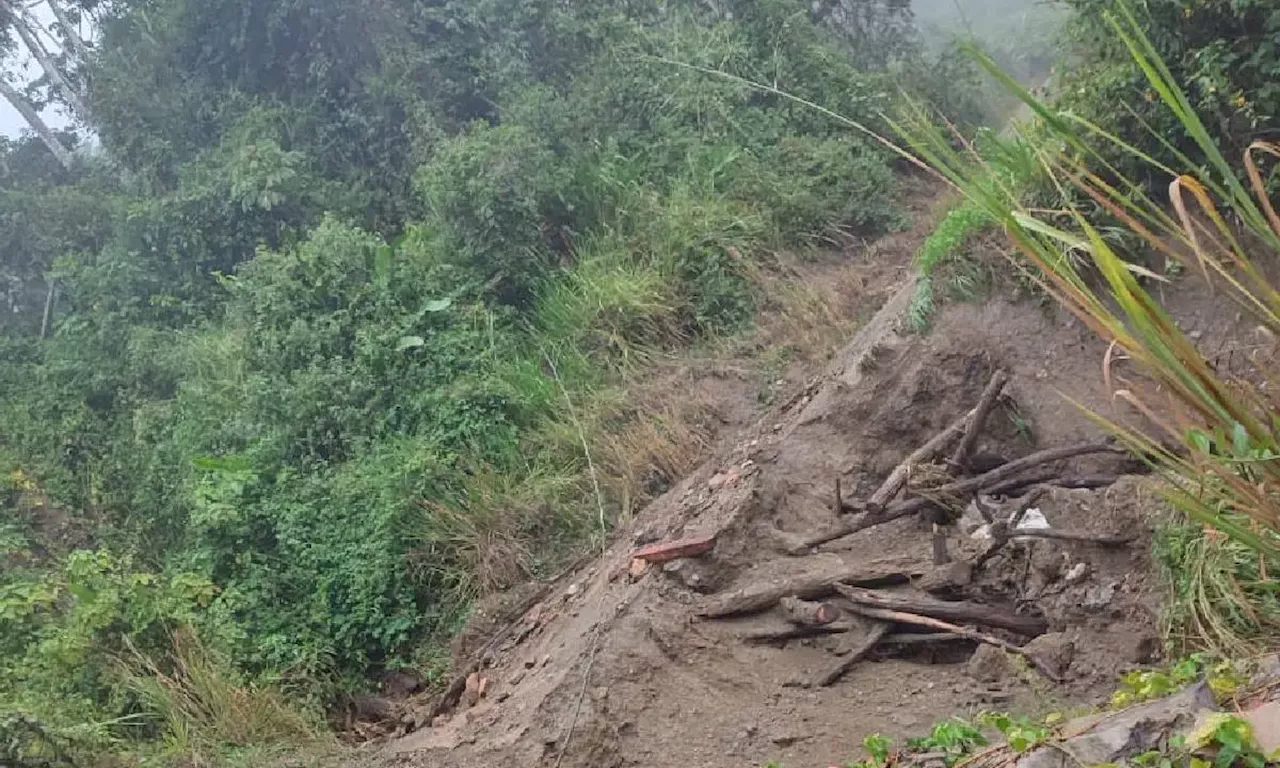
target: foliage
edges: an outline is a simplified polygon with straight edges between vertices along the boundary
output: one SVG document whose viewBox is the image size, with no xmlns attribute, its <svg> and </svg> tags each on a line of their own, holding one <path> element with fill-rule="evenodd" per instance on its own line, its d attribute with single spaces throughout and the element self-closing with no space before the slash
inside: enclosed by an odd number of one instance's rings
<svg viewBox="0 0 1280 768">
<path fill-rule="evenodd" d="M 216 658 L 190 631 L 180 630 L 173 635 L 172 654 L 161 662 L 146 655 L 130 644 L 119 662 L 125 686 L 139 697 L 141 703 L 160 719 L 168 743 L 167 747 L 173 754 L 198 758 L 232 746 L 240 748 L 284 743 L 301 744 L 318 739 L 316 725 L 292 709 L 276 689 L 239 680 L 225 659 Z"/>
<path fill-rule="evenodd" d="M 1165 581 L 1169 588 L 1164 610 L 1165 631 L 1172 642 L 1181 648 L 1214 647 L 1243 652 L 1253 643 L 1268 643 L 1280 621 L 1280 606 L 1266 573 L 1277 567 L 1275 560 L 1259 550 L 1225 537 L 1206 535 L 1201 525 L 1172 522 L 1158 528 L 1154 551 Z"/>
<path fill-rule="evenodd" d="M 1256 551 L 1263 560 L 1275 556 L 1279 515 L 1271 488 L 1277 447 L 1270 367 L 1261 357 L 1238 373 L 1217 370 L 1138 279 L 1159 279 L 1150 269 L 1123 261 L 1079 206 L 1065 211 L 1074 228 L 1058 227 L 1045 213 L 1027 207 L 1014 190 L 990 187 L 937 131 L 920 123 L 906 131 L 915 148 L 1006 229 L 1015 245 L 1035 268 L 1045 289 L 1117 350 L 1126 354 L 1145 379 L 1130 377 L 1108 364 L 1108 387 L 1150 420 L 1146 430 L 1117 424 L 1096 416 L 1167 480 L 1166 497 L 1193 520 Z M 1128 178 L 1115 187 L 1090 171 L 1088 163 L 1099 158 L 1087 130 L 1063 114 L 1040 103 L 1006 77 L 1006 84 L 1021 95 L 1066 152 L 1058 152 L 1050 142 L 1038 155 L 1047 176 L 1060 186 L 1076 189 L 1169 259 L 1211 282 L 1274 337 L 1278 295 L 1259 265 L 1280 252 L 1280 232 L 1255 158 L 1278 149 L 1258 142 L 1243 157 L 1250 188 L 1246 188 L 1184 90 L 1127 5 L 1116 14 L 1108 16 L 1116 44 L 1122 45 L 1209 166 L 1203 169 L 1183 155 L 1184 172 L 1170 186 L 1175 217 L 1144 193 L 1138 179 Z M 1254 610 L 1249 606 L 1215 599 L 1200 607 L 1212 614 Z M 1086 255 L 1104 281 L 1104 290 L 1087 280 L 1074 256 Z M 1136 160 L 1146 162 L 1131 146 L 1116 143 L 1109 149 L 1129 151 Z M 1219 206 L 1228 205 L 1238 218 L 1229 224 Z M 1159 403 L 1151 397 L 1153 383 L 1165 393 Z M 1215 629 L 1206 640 L 1218 645 L 1224 635 Z M 999 77 L 990 58 L 979 59 Z M 1230 626 L 1229 618 L 1213 624 Z"/>
<path fill-rule="evenodd" d="M 1126 5 L 1114 0 L 1067 0 L 1074 11 L 1068 30 L 1083 61 L 1064 71 L 1058 89 L 1061 94 L 1060 107 L 1102 130 L 1123 138 L 1161 165 L 1183 168 L 1198 175 L 1204 171 L 1221 172 L 1202 142 L 1207 138 L 1227 157 L 1238 157 L 1253 138 L 1266 130 L 1280 114 L 1280 53 L 1270 41 L 1280 26 L 1280 13 L 1271 2 L 1215 0 L 1156 0 L 1128 5 L 1150 46 L 1151 59 L 1163 62 L 1170 82 L 1179 84 L 1189 107 L 1198 115 L 1203 127 L 1194 130 L 1162 105 L 1163 96 L 1121 39 L 1114 34 L 1108 17 Z M 1169 180 L 1163 170 L 1132 152 L 1099 143 L 1095 148 L 1130 182 L 1161 186 Z"/>
<path fill-rule="evenodd" d="M 14 515 L 0 537 L 20 566 L 0 576 L 0 689 L 21 745 L 77 744 L 93 753 L 130 749 L 151 738 L 199 754 L 309 732 L 315 712 L 339 689 L 363 687 L 385 667 L 434 656 L 477 597 L 558 568 L 599 529 L 595 496 L 584 457 L 584 434 L 598 472 L 607 523 L 627 515 L 690 468 L 710 439 L 691 406 L 629 387 L 639 363 L 750 325 L 775 254 L 877 235 L 900 226 L 894 165 L 884 149 L 780 91 L 879 128 L 899 88 L 963 97 L 925 82 L 908 6 L 900 2 L 848 3 L 470 2 L 381 3 L 134 0 L 97 5 L 99 38 L 83 72 L 96 146 L 67 171 L 31 138 L 0 146 L 0 291 L 16 316 L 0 336 L 0 478 L 0 504 Z"/>
</svg>

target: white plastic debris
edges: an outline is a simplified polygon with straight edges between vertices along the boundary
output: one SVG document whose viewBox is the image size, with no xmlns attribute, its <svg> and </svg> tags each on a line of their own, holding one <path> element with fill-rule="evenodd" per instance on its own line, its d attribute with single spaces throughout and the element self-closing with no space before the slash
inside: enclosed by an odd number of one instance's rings
<svg viewBox="0 0 1280 768">
<path fill-rule="evenodd" d="M 1026 510 L 1016 527 L 1014 531 L 1049 530 L 1051 527 L 1047 519 L 1040 509 L 1032 507 Z"/>
</svg>

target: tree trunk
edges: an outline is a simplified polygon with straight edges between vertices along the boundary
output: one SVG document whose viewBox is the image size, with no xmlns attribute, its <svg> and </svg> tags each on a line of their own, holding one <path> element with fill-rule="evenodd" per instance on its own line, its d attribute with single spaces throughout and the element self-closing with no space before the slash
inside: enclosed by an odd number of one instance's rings
<svg viewBox="0 0 1280 768">
<path fill-rule="evenodd" d="M 5 2 L 4 6 L 10 13 L 12 26 L 28 49 L 37 60 L 55 88 L 75 114 L 76 118 L 88 124 L 89 114 L 81 95 L 72 85 L 30 25 L 31 23 L 26 14 L 12 2 Z"/>
<path fill-rule="evenodd" d="M 70 47 L 74 52 L 79 64 L 86 64 L 89 59 L 89 51 L 83 39 L 65 11 L 62 7 L 60 0 L 45 0 L 56 18 L 64 36 L 70 43 Z"/>
<path fill-rule="evenodd" d="M 9 83 L 0 76 L 0 93 L 21 115 L 63 167 L 69 170 L 72 166 L 73 160 L 71 153 L 58 139 L 26 98 Z"/>
</svg>

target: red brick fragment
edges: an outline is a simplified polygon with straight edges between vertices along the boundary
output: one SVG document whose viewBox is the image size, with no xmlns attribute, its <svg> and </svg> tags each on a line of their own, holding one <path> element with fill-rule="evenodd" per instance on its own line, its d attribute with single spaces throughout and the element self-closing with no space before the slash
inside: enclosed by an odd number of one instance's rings
<svg viewBox="0 0 1280 768">
<path fill-rule="evenodd" d="M 641 559 L 654 564 L 687 557 L 695 557 L 705 554 L 713 549 L 715 542 L 715 534 L 689 537 L 675 541 L 650 545 L 635 551 L 631 557 Z"/>
</svg>

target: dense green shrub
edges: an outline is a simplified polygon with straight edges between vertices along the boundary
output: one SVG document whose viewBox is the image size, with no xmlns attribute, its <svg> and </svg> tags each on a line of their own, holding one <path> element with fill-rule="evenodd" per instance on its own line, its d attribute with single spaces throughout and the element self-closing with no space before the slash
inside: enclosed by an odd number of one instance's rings
<svg viewBox="0 0 1280 768">
<path fill-rule="evenodd" d="M 1280 115 L 1280 51 L 1272 41 L 1280 28 L 1280 10 L 1267 0 L 1153 0 L 1132 7 L 1145 31 L 1176 81 L 1182 84 L 1195 109 L 1227 157 L 1238 157 L 1245 146 Z M 1173 167 L 1180 167 L 1176 154 L 1185 153 L 1196 166 L 1204 161 L 1183 125 L 1165 108 L 1120 38 L 1112 33 L 1106 14 L 1119 12 L 1115 0 L 1068 0 L 1075 13 L 1068 28 L 1082 60 L 1061 73 L 1059 104 L 1115 135 L 1138 141 L 1140 150 Z M 1103 148 L 1105 155 L 1127 176 L 1154 186 L 1164 186 L 1170 179 L 1148 164 L 1135 161 L 1128 152 Z"/>
</svg>

